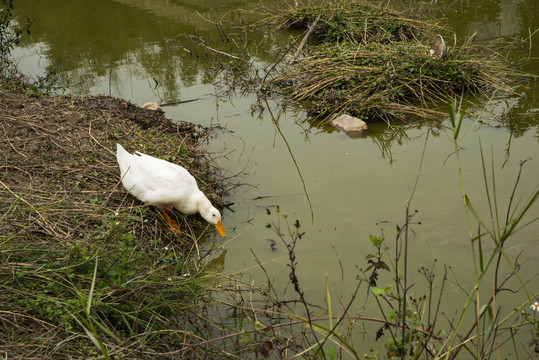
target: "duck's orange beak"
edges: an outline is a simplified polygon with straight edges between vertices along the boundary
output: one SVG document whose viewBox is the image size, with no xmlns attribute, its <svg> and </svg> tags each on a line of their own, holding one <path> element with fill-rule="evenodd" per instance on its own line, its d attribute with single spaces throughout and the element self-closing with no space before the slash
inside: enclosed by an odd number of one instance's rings
<svg viewBox="0 0 539 360">
<path fill-rule="evenodd" d="M 222 237 L 225 237 L 225 233 L 221 222 L 220 220 L 215 226 L 217 230 Z"/>
</svg>

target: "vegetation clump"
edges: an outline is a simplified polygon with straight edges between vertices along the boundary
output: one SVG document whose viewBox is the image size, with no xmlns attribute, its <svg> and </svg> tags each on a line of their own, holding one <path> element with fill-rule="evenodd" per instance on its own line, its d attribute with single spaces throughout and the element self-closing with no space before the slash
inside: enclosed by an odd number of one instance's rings
<svg viewBox="0 0 539 360">
<path fill-rule="evenodd" d="M 309 27 L 316 19 L 320 20 L 313 32 L 315 38 L 324 43 L 349 41 L 356 43 L 368 43 L 372 42 L 387 43 L 398 41 L 408 41 L 418 37 L 423 33 L 429 31 L 426 23 L 404 17 L 398 13 L 385 8 L 378 7 L 358 1 L 338 1 L 321 4 L 304 5 L 289 9 L 284 12 L 279 12 L 276 21 L 280 22 L 279 28 L 303 29 Z"/>
<path fill-rule="evenodd" d="M 205 267 L 197 260 L 196 242 L 205 225 L 201 218 L 176 215 L 182 234 L 174 235 L 156 210 L 146 206 L 128 194 L 121 184 L 114 151 L 117 141 L 132 151 L 139 150 L 184 165 L 197 178 L 202 189 L 219 205 L 223 194 L 213 168 L 199 146 L 207 134 L 206 130 L 191 124 L 173 124 L 161 113 L 140 108 L 124 100 L 101 96 L 84 98 L 37 96 L 28 96 L 4 83 L 0 95 L 0 119 L 5 138 L 0 144 L 3 160 L 0 178 L 0 206 L 3 210 L 0 223 L 0 282 L 2 289 L 0 293 L 0 323 L 1 351 L 17 358 L 96 358 L 100 356 L 122 358 L 147 358 L 171 351 L 180 356 L 195 338 L 191 327 L 196 321 L 185 321 L 196 313 L 197 301 L 205 292 Z"/>
<path fill-rule="evenodd" d="M 443 117 L 444 113 L 436 110 L 436 103 L 463 93 L 484 94 L 487 89 L 499 89 L 510 93 L 511 89 L 505 82 L 501 74 L 516 73 L 492 54 L 490 58 L 481 55 L 467 42 L 460 46 L 452 46 L 441 56 L 433 56 L 429 54 L 430 43 L 436 33 L 442 29 L 436 25 L 411 19 L 380 6 L 376 7 L 356 0 L 328 2 L 321 5 L 301 5 L 282 10 L 272 20 L 281 28 L 296 27 L 308 29 L 304 38 L 314 43 L 308 48 L 304 40 L 295 53 L 304 50 L 304 57 L 295 56 L 273 81 L 274 85 L 293 101 L 303 104 L 309 113 L 322 118 L 331 114 L 345 112 L 368 121 L 383 119 L 386 123 L 396 119 L 405 120 L 413 116 Z"/>
</svg>

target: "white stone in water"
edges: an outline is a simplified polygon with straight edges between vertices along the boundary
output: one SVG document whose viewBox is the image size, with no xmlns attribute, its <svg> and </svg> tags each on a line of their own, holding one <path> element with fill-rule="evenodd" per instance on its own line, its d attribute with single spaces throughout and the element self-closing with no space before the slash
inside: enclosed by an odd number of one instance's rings
<svg viewBox="0 0 539 360">
<path fill-rule="evenodd" d="M 362 120 L 358 118 L 345 114 L 335 115 L 331 118 L 330 123 L 332 126 L 337 128 L 349 134 L 362 134 L 367 132 L 368 128 L 366 123 Z"/>
<path fill-rule="evenodd" d="M 156 103 L 154 102 L 147 102 L 141 106 L 141 108 L 146 109 L 157 111 L 162 111 L 161 107 Z"/>
</svg>

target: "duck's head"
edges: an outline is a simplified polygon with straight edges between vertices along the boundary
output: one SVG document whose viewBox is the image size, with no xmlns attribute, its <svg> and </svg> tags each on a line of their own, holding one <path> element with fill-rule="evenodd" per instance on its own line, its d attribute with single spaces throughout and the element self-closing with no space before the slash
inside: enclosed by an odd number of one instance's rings
<svg viewBox="0 0 539 360">
<path fill-rule="evenodd" d="M 200 214 L 205 220 L 211 224 L 215 225 L 217 230 L 222 237 L 225 237 L 225 233 L 221 221 L 221 215 L 219 211 L 214 207 L 211 204 L 208 199 L 207 203 L 205 202 L 199 209 Z"/>
</svg>

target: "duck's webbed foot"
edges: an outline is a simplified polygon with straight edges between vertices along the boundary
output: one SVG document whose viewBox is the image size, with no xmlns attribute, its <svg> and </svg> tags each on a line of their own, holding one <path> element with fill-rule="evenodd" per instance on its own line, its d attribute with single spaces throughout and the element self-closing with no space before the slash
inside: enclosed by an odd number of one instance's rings
<svg viewBox="0 0 539 360">
<path fill-rule="evenodd" d="M 178 225 L 176 221 L 174 220 L 168 215 L 167 210 L 171 211 L 173 209 L 172 206 L 167 206 L 163 208 L 162 207 L 161 212 L 169 225 L 173 234 L 180 234 L 180 230 Z"/>
</svg>

